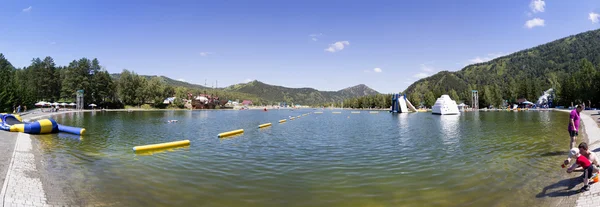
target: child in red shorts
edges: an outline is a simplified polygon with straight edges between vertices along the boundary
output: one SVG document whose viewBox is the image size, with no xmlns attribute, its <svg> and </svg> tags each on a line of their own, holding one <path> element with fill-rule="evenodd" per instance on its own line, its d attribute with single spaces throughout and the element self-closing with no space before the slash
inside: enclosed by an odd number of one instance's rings
<svg viewBox="0 0 600 207">
<path fill-rule="evenodd" d="M 576 167 L 581 166 L 584 170 L 584 178 L 583 176 L 584 185 L 581 189 L 581 191 L 588 191 L 590 190 L 589 181 L 593 174 L 598 172 L 600 170 L 593 165 L 591 163 L 585 156 L 581 156 L 581 155 L 578 148 L 574 148 L 570 150 L 570 153 L 572 157 L 576 158 L 576 162 L 570 167 L 567 169 L 567 173 L 571 173 Z"/>
</svg>

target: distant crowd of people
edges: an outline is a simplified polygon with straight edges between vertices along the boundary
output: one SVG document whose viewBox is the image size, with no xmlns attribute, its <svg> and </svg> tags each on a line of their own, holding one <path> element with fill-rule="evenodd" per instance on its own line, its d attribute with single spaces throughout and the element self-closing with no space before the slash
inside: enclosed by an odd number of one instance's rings
<svg viewBox="0 0 600 207">
<path fill-rule="evenodd" d="M 25 106 L 21 107 L 23 106 L 19 105 L 17 106 L 13 106 L 13 113 L 19 113 L 27 111 L 27 107 Z"/>
</svg>

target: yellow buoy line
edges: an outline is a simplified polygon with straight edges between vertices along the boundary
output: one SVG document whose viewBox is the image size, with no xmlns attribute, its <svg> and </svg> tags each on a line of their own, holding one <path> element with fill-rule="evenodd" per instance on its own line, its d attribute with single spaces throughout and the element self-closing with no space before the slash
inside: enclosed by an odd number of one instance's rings
<svg viewBox="0 0 600 207">
<path fill-rule="evenodd" d="M 144 152 L 156 150 L 163 150 L 169 148 L 182 147 L 190 145 L 190 141 L 188 140 L 183 140 L 179 141 L 176 141 L 163 143 L 146 145 L 136 146 L 131 149 L 136 153 L 140 152 Z M 219 138 L 222 138 L 245 133 L 244 132 L 244 129 L 237 129 L 239 130 L 234 130 L 226 132 L 220 133 L 218 135 Z M 258 128 L 263 128 L 272 126 L 272 123 L 266 123 L 258 125 Z M 278 121 L 280 123 L 284 123 L 288 120 L 287 119 L 283 119 Z M 296 117 L 300 118 L 301 116 L 305 116 L 309 114 L 303 114 Z M 291 120 L 295 119 L 295 117 L 290 117 L 290 121 Z M 151 152 L 150 155 L 152 154 Z"/>
<path fill-rule="evenodd" d="M 244 131 L 243 129 L 240 129 L 236 130 L 225 132 L 218 134 L 218 137 L 223 138 L 221 137 L 226 137 L 239 134 L 243 133 Z"/>
<path fill-rule="evenodd" d="M 190 144 L 190 141 L 188 140 L 183 140 L 181 141 L 177 141 L 164 143 L 138 146 L 133 147 L 133 151 L 138 152 L 140 151 L 153 150 L 168 148 L 175 147 L 185 146 Z"/>
<path fill-rule="evenodd" d="M 269 127 L 272 126 L 272 123 L 267 123 L 259 125 L 259 128 Z"/>
</svg>

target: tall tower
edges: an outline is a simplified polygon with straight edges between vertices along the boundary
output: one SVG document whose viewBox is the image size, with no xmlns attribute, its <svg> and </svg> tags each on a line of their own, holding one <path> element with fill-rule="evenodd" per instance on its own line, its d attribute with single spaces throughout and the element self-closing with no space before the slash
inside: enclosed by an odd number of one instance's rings
<svg viewBox="0 0 600 207">
<path fill-rule="evenodd" d="M 76 109 L 79 110 L 83 110 L 84 108 L 84 90 L 77 90 L 76 93 Z"/>
<path fill-rule="evenodd" d="M 472 94 L 471 107 L 474 109 L 479 109 L 478 104 L 478 91 L 476 90 L 472 90 Z"/>
</svg>

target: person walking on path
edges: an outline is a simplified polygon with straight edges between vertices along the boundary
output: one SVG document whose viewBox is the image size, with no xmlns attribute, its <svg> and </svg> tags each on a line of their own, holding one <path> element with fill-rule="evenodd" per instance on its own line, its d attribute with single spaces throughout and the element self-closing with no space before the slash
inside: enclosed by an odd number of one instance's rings
<svg viewBox="0 0 600 207">
<path fill-rule="evenodd" d="M 576 144 L 576 139 L 578 135 L 578 130 L 580 126 L 580 113 L 583 109 L 581 105 L 578 105 L 575 109 L 570 112 L 570 119 L 568 129 L 570 137 L 570 145 L 569 149 L 575 148 Z"/>
</svg>

